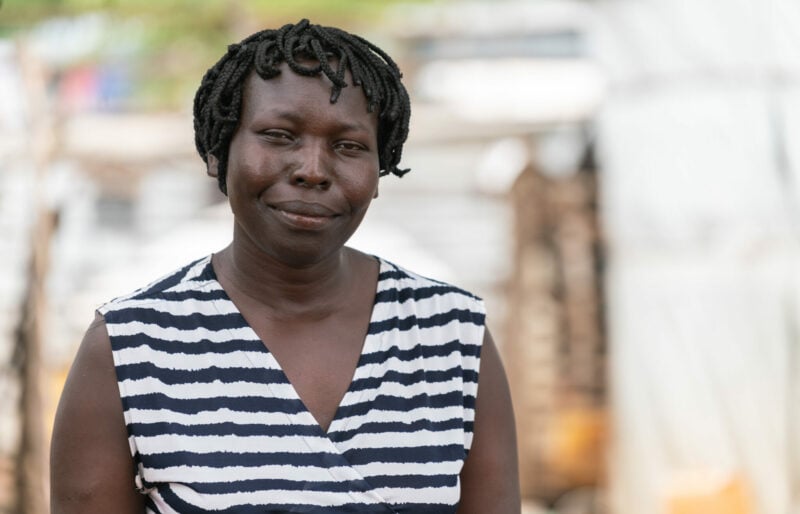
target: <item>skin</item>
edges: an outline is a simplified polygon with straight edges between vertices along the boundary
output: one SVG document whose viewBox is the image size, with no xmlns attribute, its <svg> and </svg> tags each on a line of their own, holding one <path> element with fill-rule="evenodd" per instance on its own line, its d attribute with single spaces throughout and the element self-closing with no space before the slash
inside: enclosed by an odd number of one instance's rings
<svg viewBox="0 0 800 514">
<path fill-rule="evenodd" d="M 265 81 L 252 74 L 246 81 L 240 124 L 230 144 L 227 181 L 230 204 L 235 220 L 232 244 L 211 259 L 220 283 L 251 326 L 274 355 L 305 404 L 326 431 L 351 380 L 367 330 L 378 273 L 378 261 L 343 245 L 360 223 L 378 189 L 377 117 L 367 112 L 366 101 L 357 87 L 345 88 L 336 104 L 329 104 L 330 85 L 324 77 L 299 77 L 285 67 L 278 77 Z M 51 505 L 53 514 L 143 513 L 143 496 L 134 490 L 134 473 L 107 331 L 100 315 L 86 333 L 67 380 L 57 412 L 51 451 Z M 458 514 L 482 513 L 511 514 L 520 512 L 514 421 L 507 381 L 495 344 L 487 330 L 482 352 L 473 445 L 461 473 L 462 498 Z M 208 175 L 216 177 L 218 162 L 209 155 Z"/>
</svg>

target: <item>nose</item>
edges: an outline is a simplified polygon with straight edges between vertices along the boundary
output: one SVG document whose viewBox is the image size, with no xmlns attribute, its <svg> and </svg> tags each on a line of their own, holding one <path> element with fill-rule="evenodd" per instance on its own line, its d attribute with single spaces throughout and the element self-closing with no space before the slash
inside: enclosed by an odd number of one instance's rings
<svg viewBox="0 0 800 514">
<path fill-rule="evenodd" d="M 331 173 L 330 164 L 325 143 L 307 143 L 297 153 L 298 161 L 294 167 L 291 176 L 291 181 L 294 185 L 311 188 L 327 189 L 330 185 Z"/>
</svg>

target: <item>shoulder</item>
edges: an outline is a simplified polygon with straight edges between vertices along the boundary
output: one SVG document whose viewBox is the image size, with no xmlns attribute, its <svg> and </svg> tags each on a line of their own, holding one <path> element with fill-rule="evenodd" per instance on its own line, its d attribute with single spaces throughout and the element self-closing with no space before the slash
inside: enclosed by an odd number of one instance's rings
<svg viewBox="0 0 800 514">
<path fill-rule="evenodd" d="M 409 342 L 401 343 L 401 338 L 410 338 L 412 343 L 428 347 L 436 347 L 439 353 L 454 350 L 453 356 L 470 357 L 470 362 L 458 365 L 477 369 L 479 355 L 485 332 L 486 312 L 483 300 L 474 294 L 449 283 L 426 277 L 385 260 L 381 260 L 381 269 L 375 303 L 373 319 L 370 329 L 371 333 L 386 332 L 396 338 L 398 347 Z"/>
<path fill-rule="evenodd" d="M 390 261 L 378 257 L 380 264 L 380 270 L 378 284 L 378 300 L 403 302 L 414 301 L 424 301 L 433 302 L 442 307 L 448 305 L 465 308 L 485 316 L 485 308 L 483 300 L 478 296 L 453 284 L 425 276 L 405 268 Z"/>
<path fill-rule="evenodd" d="M 97 311 L 108 320 L 108 315 L 120 310 L 137 306 L 139 307 L 176 297 L 189 291 L 207 288 L 216 282 L 211 265 L 211 257 L 210 255 L 191 262 L 162 276 L 151 282 L 126 294 L 117 297 L 100 306 Z"/>
</svg>

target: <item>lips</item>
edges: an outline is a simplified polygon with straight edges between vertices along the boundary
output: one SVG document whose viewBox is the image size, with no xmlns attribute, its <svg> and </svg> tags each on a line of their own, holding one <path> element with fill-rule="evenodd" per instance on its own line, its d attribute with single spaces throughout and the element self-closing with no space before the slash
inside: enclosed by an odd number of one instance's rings
<svg viewBox="0 0 800 514">
<path fill-rule="evenodd" d="M 285 201 L 287 202 L 273 203 L 268 205 L 277 210 L 296 215 L 314 217 L 334 217 L 338 215 L 335 211 L 319 203 L 309 203 L 301 201 Z"/>
<path fill-rule="evenodd" d="M 316 203 L 310 203 L 299 201 L 287 201 L 283 202 L 269 204 L 269 207 L 277 212 L 286 223 L 295 228 L 304 229 L 321 229 L 339 215 L 336 211 L 326 206 Z"/>
</svg>

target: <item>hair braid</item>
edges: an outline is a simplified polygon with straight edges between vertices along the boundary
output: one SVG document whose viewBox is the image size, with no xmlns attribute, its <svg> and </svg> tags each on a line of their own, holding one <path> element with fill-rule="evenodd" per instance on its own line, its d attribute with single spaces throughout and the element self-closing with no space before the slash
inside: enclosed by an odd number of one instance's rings
<svg viewBox="0 0 800 514">
<path fill-rule="evenodd" d="M 347 69 L 351 73 L 354 86 L 360 87 L 367 101 L 369 112 L 378 112 L 378 145 L 381 175 L 393 174 L 400 177 L 410 170 L 397 168 L 408 133 L 410 110 L 408 94 L 401 81 L 402 75 L 397 65 L 384 51 L 361 37 L 336 28 L 313 25 L 306 18 L 295 24 L 288 24 L 276 30 L 263 30 L 229 46 L 225 55 L 205 73 L 194 99 L 194 126 L 196 148 L 205 162 L 211 154 L 217 159 L 219 187 L 226 194 L 226 176 L 229 144 L 238 126 L 241 111 L 244 82 L 252 69 L 265 81 L 281 74 L 280 66 L 284 61 L 293 72 L 303 76 L 325 75 L 332 82 L 330 102 L 335 103 L 346 84 L 344 79 Z M 317 63 L 310 66 L 297 62 L 310 59 Z M 331 58 L 339 61 L 335 70 L 331 65 Z"/>
</svg>

